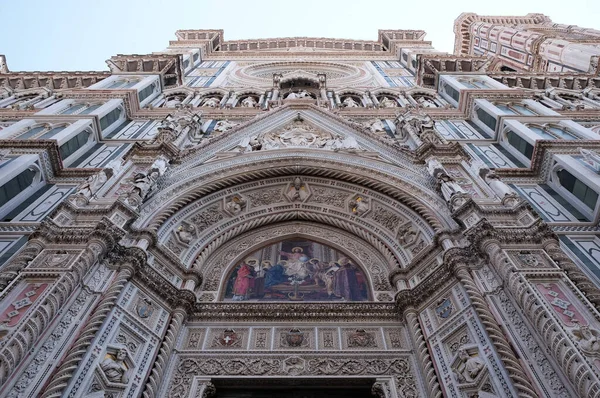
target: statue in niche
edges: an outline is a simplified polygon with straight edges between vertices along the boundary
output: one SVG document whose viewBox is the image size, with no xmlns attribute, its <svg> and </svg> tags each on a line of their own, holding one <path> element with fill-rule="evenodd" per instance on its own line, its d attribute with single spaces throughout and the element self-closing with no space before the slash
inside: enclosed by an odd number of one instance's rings
<svg viewBox="0 0 600 398">
<path fill-rule="evenodd" d="M 245 209 L 247 202 L 243 197 L 239 195 L 234 195 L 226 204 L 226 210 L 230 213 L 234 215 L 238 215 L 240 213 Z"/>
<path fill-rule="evenodd" d="M 249 108 L 253 108 L 257 106 L 259 104 L 253 96 L 248 96 L 241 101 L 241 106 L 244 107 Z"/>
<path fill-rule="evenodd" d="M 442 194 L 448 203 L 455 194 L 466 194 L 466 191 L 457 183 L 455 181 L 452 177 L 445 173 L 443 173 L 438 176 L 438 182 L 440 183 Z"/>
<path fill-rule="evenodd" d="M 587 355 L 593 356 L 592 355 L 596 356 L 600 355 L 600 349 L 599 332 L 595 329 L 590 328 L 588 325 L 580 325 L 578 324 L 572 332 L 577 339 L 579 348 Z"/>
<path fill-rule="evenodd" d="M 125 363 L 125 359 L 127 358 L 128 352 L 126 348 L 120 348 L 115 355 L 109 354 L 100 365 L 101 369 L 104 373 L 106 377 L 110 382 L 126 384 L 129 380 L 126 374 L 128 369 L 127 365 Z"/>
<path fill-rule="evenodd" d="M 105 170 L 101 170 L 101 171 L 93 175 L 89 176 L 83 184 L 77 189 L 76 195 L 80 195 L 90 200 L 104 185 L 107 181 L 108 177 Z"/>
<path fill-rule="evenodd" d="M 420 96 L 416 98 L 416 101 L 419 106 L 425 108 L 436 108 L 438 107 L 434 101 L 424 96 Z"/>
<path fill-rule="evenodd" d="M 221 100 L 217 97 L 211 97 L 204 100 L 201 106 L 203 107 L 207 107 L 216 108 L 220 106 L 220 104 Z"/>
<path fill-rule="evenodd" d="M 159 177 L 163 175 L 168 167 L 169 160 L 161 155 L 153 163 L 148 171 L 136 173 L 132 180 L 133 182 L 133 186 L 130 192 L 126 194 L 125 202 L 129 205 L 135 207 L 139 206 L 154 187 Z"/>
<path fill-rule="evenodd" d="M 348 96 L 342 101 L 342 105 L 347 108 L 356 108 L 361 106 L 352 98 L 353 97 Z"/>
<path fill-rule="evenodd" d="M 183 222 L 182 222 L 176 230 L 177 237 L 178 237 L 180 241 L 186 244 L 188 244 L 194 239 L 195 229 L 194 225 Z"/>
<path fill-rule="evenodd" d="M 458 357 L 460 360 L 459 364 L 454 368 L 454 371 L 457 376 L 458 380 L 462 383 L 469 382 L 473 381 L 481 372 L 485 366 L 484 362 L 480 359 L 478 355 L 472 356 L 469 353 L 463 346 L 458 351 Z"/>
<path fill-rule="evenodd" d="M 169 160 L 165 157 L 161 155 L 155 160 L 151 166 L 151 170 L 155 170 L 160 174 L 158 175 L 163 175 L 166 171 L 168 167 Z"/>
<path fill-rule="evenodd" d="M 221 120 L 216 123 L 214 128 L 213 131 L 220 132 L 222 133 L 227 131 L 231 129 L 237 125 L 239 123 L 231 122 L 227 119 L 223 120 Z"/>
<path fill-rule="evenodd" d="M 394 108 L 398 106 L 396 101 L 387 97 L 388 96 L 383 96 L 379 101 L 380 107 L 385 108 Z"/>
<path fill-rule="evenodd" d="M 294 92 L 290 90 L 290 91 L 285 98 L 286 99 L 308 99 L 312 98 L 312 97 L 309 92 L 305 90 L 301 90 L 298 92 Z"/>
</svg>

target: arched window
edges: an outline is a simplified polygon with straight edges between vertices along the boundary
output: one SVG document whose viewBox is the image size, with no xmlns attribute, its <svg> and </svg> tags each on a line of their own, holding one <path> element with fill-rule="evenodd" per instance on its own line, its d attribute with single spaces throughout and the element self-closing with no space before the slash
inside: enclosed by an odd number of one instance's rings
<svg viewBox="0 0 600 398">
<path fill-rule="evenodd" d="M 516 133 L 512 131 L 508 131 L 506 135 L 508 143 L 522 154 L 529 159 L 531 159 L 533 152 L 534 147 L 526 141 Z"/>
<path fill-rule="evenodd" d="M 87 143 L 90 133 L 87 131 L 83 131 L 78 134 L 70 139 L 62 145 L 60 146 L 59 150 L 62 160 L 66 159 L 73 154 Z"/>
<path fill-rule="evenodd" d="M 573 140 L 579 138 L 572 134 L 565 129 L 561 127 L 555 126 L 534 126 L 528 125 L 529 128 L 544 139 L 551 140 L 557 140 L 555 139 L 564 140 Z"/>
<path fill-rule="evenodd" d="M 14 198 L 32 184 L 36 174 L 35 170 L 27 169 L 0 187 L 0 207 L 4 206 L 7 203 Z"/>
<path fill-rule="evenodd" d="M 101 107 L 101 104 L 96 104 L 88 107 L 81 112 L 79 113 L 82 114 L 89 114 Z"/>
<path fill-rule="evenodd" d="M 83 104 L 71 104 L 71 106 L 61 111 L 60 114 L 69 115 L 74 114 L 85 108 L 86 108 L 87 105 Z"/>
<path fill-rule="evenodd" d="M 599 194 L 582 182 L 565 169 L 561 169 L 557 173 L 560 185 L 566 189 L 589 208 L 593 211 L 595 209 Z"/>
<path fill-rule="evenodd" d="M 38 126 L 30 129 L 21 134 L 17 137 L 15 138 L 20 139 L 27 139 L 35 136 L 40 133 L 41 133 L 47 129 L 47 126 Z"/>
</svg>

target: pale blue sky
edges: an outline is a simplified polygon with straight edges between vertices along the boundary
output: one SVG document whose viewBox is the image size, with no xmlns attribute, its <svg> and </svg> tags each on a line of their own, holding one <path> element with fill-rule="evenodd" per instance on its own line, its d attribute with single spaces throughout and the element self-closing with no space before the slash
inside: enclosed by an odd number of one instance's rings
<svg viewBox="0 0 600 398">
<path fill-rule="evenodd" d="M 439 50 L 451 52 L 453 47 L 453 21 L 462 12 L 475 12 L 482 15 L 524 15 L 530 12 L 539 12 L 550 16 L 556 22 L 600 29 L 600 0 L 561 1 L 551 0 L 475 0 L 463 1 L 441 0 L 332 1 L 326 0 L 279 1 L 273 0 L 188 1 L 126 0 L 0 0 L 0 54 L 5 54 L 10 71 L 53 70 L 107 70 L 105 60 L 116 54 L 142 54 L 163 50 L 174 37 L 174 32 L 179 29 L 225 29 L 225 40 L 278 37 L 309 36 L 377 40 L 377 29 L 422 29 L 428 32 L 426 37 Z"/>
</svg>

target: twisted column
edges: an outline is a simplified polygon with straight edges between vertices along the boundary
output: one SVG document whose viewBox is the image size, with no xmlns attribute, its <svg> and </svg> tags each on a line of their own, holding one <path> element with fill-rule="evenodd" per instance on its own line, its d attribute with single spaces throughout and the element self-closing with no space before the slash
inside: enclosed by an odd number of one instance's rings
<svg viewBox="0 0 600 398">
<path fill-rule="evenodd" d="M 418 318 L 418 314 L 414 307 L 409 307 L 405 312 L 405 316 L 408 327 L 410 331 L 411 338 L 413 345 L 416 349 L 416 353 L 418 358 L 422 374 L 424 375 L 427 387 L 429 397 L 434 398 L 438 398 L 442 397 L 442 392 L 433 365 L 432 361 Z"/>
<path fill-rule="evenodd" d="M 85 355 L 89 347 L 111 311 L 116 304 L 117 300 L 126 284 L 133 274 L 133 270 L 128 267 L 122 267 L 118 272 L 107 291 L 92 312 L 91 315 L 76 341 L 72 345 L 59 367 L 55 370 L 50 378 L 50 382 L 42 394 L 42 398 L 56 398 L 61 397 L 71 378 L 78 368 L 79 364 Z"/>
<path fill-rule="evenodd" d="M 18 275 L 20 271 L 28 265 L 44 248 L 43 243 L 38 241 L 28 241 L 26 245 L 9 263 L 4 266 L 0 272 L 0 291 L 5 289 Z"/>
<path fill-rule="evenodd" d="M 576 389 L 579 396 L 583 396 L 596 398 L 600 397 L 600 382 L 588 364 L 586 358 L 581 353 L 570 341 L 563 331 L 561 326 L 540 301 L 534 292 L 528 280 L 520 273 L 515 270 L 497 242 L 492 242 L 485 245 L 485 250 L 489 254 L 492 266 L 497 269 L 507 288 L 507 292 L 513 297 L 518 305 L 523 309 L 523 313 L 535 328 L 545 344 L 547 348 L 571 383 Z"/>
<path fill-rule="evenodd" d="M 155 361 L 143 393 L 143 398 L 153 398 L 157 396 L 164 373 L 177 339 L 187 315 L 186 311 L 180 307 L 175 309 L 172 314 L 170 324 L 164 337 L 158 354 Z"/>
<path fill-rule="evenodd" d="M 510 347 L 509 343 L 499 327 L 497 322 L 490 311 L 486 302 L 476 285 L 465 264 L 460 264 L 454 270 L 455 274 L 464 287 L 469 297 L 472 304 L 504 365 L 511 380 L 520 398 L 527 397 L 536 398 L 538 395 L 529 381 L 524 370 Z"/>
</svg>

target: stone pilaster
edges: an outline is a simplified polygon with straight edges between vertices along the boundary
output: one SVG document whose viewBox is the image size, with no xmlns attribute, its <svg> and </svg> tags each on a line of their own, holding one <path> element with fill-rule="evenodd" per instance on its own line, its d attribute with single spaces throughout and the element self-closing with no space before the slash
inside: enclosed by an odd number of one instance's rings
<svg viewBox="0 0 600 398">
<path fill-rule="evenodd" d="M 90 317 L 77 339 L 71 346 L 60 366 L 55 371 L 48 386 L 45 389 L 42 396 L 43 398 L 58 397 L 62 395 L 70 380 L 76 371 L 80 363 L 104 322 L 111 311 L 115 307 L 117 300 L 126 284 L 134 274 L 134 268 L 128 265 L 122 267 L 115 276 L 106 292 L 95 308 L 92 312 Z"/>
<path fill-rule="evenodd" d="M 454 273 L 463 286 L 473 306 L 499 356 L 502 361 L 507 372 L 519 397 L 529 397 L 534 398 L 538 396 L 528 378 L 518 359 L 515 355 L 502 331 L 498 325 L 485 300 L 475 283 L 466 265 L 462 263 L 459 263 L 454 266 Z"/>
<path fill-rule="evenodd" d="M 36 344 L 38 339 L 62 308 L 77 287 L 86 271 L 96 262 L 99 256 L 107 248 L 100 242 L 93 239 L 83 251 L 70 272 L 63 273 L 55 282 L 45 300 L 30 313 L 22 326 L 7 336 L 0 351 L 0 385 L 5 383 L 14 371 L 21 363 Z M 27 255 L 23 254 L 22 259 L 29 258 L 35 253 L 39 253 L 37 243 Z"/>
<path fill-rule="evenodd" d="M 581 353 L 570 341 L 564 333 L 561 326 L 547 310 L 534 293 L 531 285 L 522 273 L 516 271 L 497 241 L 489 241 L 483 245 L 484 251 L 488 254 L 492 265 L 502 279 L 508 293 L 513 297 L 546 345 L 548 350 L 557 362 L 566 376 L 575 388 L 579 396 L 594 397 L 600 397 L 600 382 L 588 364 L 585 357 Z M 560 248 L 550 246 L 554 251 L 552 258 L 562 258 L 557 252 Z"/>
</svg>

